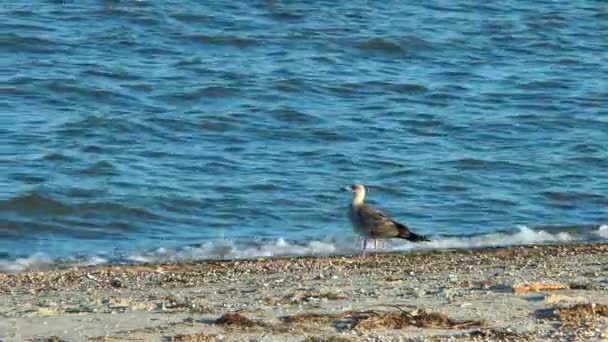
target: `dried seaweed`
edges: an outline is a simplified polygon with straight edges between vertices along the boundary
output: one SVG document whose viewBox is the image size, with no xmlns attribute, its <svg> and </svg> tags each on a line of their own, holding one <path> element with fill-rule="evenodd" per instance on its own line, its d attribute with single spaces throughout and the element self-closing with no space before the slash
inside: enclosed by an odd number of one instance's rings
<svg viewBox="0 0 608 342">
<path fill-rule="evenodd" d="M 285 323 L 329 323 L 333 321 L 345 317 L 341 314 L 329 314 L 307 313 L 303 314 L 298 314 L 290 316 L 286 316 L 282 318 Z"/>
<path fill-rule="evenodd" d="M 570 289 L 577 290 L 595 290 L 598 288 L 597 285 L 590 283 L 571 283 L 569 286 Z"/>
<path fill-rule="evenodd" d="M 571 307 L 560 308 L 557 313 L 558 318 L 563 325 L 572 326 L 581 325 L 586 323 L 586 322 L 594 320 L 599 317 L 608 317 L 608 304 L 578 304 Z"/>
<path fill-rule="evenodd" d="M 355 315 L 351 329 L 357 329 L 372 330 L 381 328 L 390 329 L 402 329 L 409 326 L 428 328 L 460 329 L 475 326 L 480 326 L 484 324 L 479 321 L 455 321 L 442 314 L 433 312 L 427 312 L 423 310 L 418 310 L 412 313 L 402 312 L 375 312 L 363 313 L 359 315 Z"/>
<path fill-rule="evenodd" d="M 409 326 L 431 328 L 460 329 L 475 326 L 482 326 L 484 322 L 476 321 L 455 321 L 444 315 L 439 313 L 429 312 L 422 310 L 416 310 L 412 312 L 400 311 L 402 312 L 388 311 L 373 311 L 349 311 L 338 314 L 317 314 L 313 313 L 301 314 L 284 317 L 283 321 L 287 323 L 297 323 L 301 324 L 312 323 L 329 323 L 338 320 L 345 320 L 348 328 L 352 330 L 356 329 L 361 330 L 390 329 L 402 329 Z"/>
<path fill-rule="evenodd" d="M 484 340 L 501 341 L 525 341 L 531 338 L 529 334 L 518 332 L 504 330 L 492 329 L 479 329 L 481 330 L 476 330 L 467 334 L 467 337 L 479 338 L 483 338 Z"/>
<path fill-rule="evenodd" d="M 252 320 L 241 314 L 237 312 L 233 312 L 231 313 L 227 313 L 218 318 L 215 322 L 217 324 L 226 326 L 231 327 L 243 327 L 247 328 L 257 326 L 265 326 L 267 325 L 263 322 L 255 320 Z"/>
<path fill-rule="evenodd" d="M 189 335 L 182 334 L 176 335 L 169 338 L 168 341 L 173 342 L 214 342 L 217 340 L 215 336 L 206 334 L 201 332 L 202 333 L 187 334 Z"/>
<path fill-rule="evenodd" d="M 60 338 L 61 337 L 56 336 L 52 336 L 50 337 L 46 337 L 39 339 L 34 340 L 37 342 L 65 342 L 65 340 Z"/>
<path fill-rule="evenodd" d="M 322 337 L 314 337 L 310 336 L 305 339 L 301 342 L 353 342 L 357 340 L 353 337 L 340 336 Z"/>
</svg>

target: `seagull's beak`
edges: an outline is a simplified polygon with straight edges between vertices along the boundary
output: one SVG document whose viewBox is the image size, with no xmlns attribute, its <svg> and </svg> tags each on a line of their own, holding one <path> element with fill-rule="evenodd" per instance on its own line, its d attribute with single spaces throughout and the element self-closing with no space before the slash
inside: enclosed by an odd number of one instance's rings
<svg viewBox="0 0 608 342">
<path fill-rule="evenodd" d="M 348 192 L 352 191 L 350 187 L 348 186 L 346 186 L 340 189 L 343 191 L 350 191 Z"/>
</svg>

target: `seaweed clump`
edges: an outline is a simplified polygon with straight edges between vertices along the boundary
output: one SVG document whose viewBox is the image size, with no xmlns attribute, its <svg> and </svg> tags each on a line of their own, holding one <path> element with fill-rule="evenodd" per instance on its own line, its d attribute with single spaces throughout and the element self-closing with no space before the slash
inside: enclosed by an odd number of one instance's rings
<svg viewBox="0 0 608 342">
<path fill-rule="evenodd" d="M 308 313 L 284 317 L 283 321 L 287 323 L 296 323 L 300 324 L 313 323 L 333 323 L 345 329 L 352 330 L 398 329 L 402 329 L 410 326 L 428 328 L 461 329 L 476 326 L 482 326 L 484 323 L 480 321 L 456 321 L 442 314 L 433 312 L 427 312 L 423 310 L 414 310 L 413 312 L 379 311 L 372 310 L 370 311 L 348 311 L 343 313 L 333 314 L 324 314 Z"/>
</svg>

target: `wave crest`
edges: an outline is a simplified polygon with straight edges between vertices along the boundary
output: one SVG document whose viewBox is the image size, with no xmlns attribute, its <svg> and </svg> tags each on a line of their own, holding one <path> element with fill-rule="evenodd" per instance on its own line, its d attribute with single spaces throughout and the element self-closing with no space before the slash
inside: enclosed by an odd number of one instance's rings
<svg viewBox="0 0 608 342">
<path fill-rule="evenodd" d="M 11 260 L 0 260 L 0 272 L 12 273 L 26 271 L 41 270 L 57 267 L 72 267 L 114 264 L 164 263 L 187 262 L 206 260 L 249 259 L 267 257 L 311 256 L 350 255 L 359 253 L 359 243 L 353 235 L 347 238 L 331 238 L 326 240 L 290 241 L 283 239 L 254 241 L 222 240 L 211 241 L 198 245 L 193 245 L 177 248 L 159 248 L 152 250 L 116 251 L 88 255 L 80 258 L 54 259 L 39 253 Z M 550 229 L 520 226 L 514 231 L 462 237 L 434 237 L 431 242 L 413 244 L 403 240 L 384 240 L 380 252 L 404 252 L 428 250 L 463 249 L 472 249 L 521 245 L 591 241 L 599 241 L 608 239 L 608 224 L 599 226 L 582 227 L 578 230 L 567 227 L 561 230 L 554 227 Z"/>
</svg>

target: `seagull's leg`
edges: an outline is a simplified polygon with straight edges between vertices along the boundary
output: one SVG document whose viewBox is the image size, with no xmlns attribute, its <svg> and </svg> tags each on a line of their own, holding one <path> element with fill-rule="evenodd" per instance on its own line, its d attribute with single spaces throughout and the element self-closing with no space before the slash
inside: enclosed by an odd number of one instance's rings
<svg viewBox="0 0 608 342">
<path fill-rule="evenodd" d="M 363 236 L 359 235 L 357 239 L 358 239 L 358 243 L 357 241 L 359 251 L 362 252 L 365 248 L 365 238 Z"/>
<path fill-rule="evenodd" d="M 373 246 L 374 254 L 377 258 L 377 245 L 378 241 L 377 239 L 373 239 Z"/>
<path fill-rule="evenodd" d="M 363 239 L 362 253 L 361 256 L 364 257 L 365 257 L 366 253 L 366 249 L 368 240 L 365 236 Z"/>
</svg>

